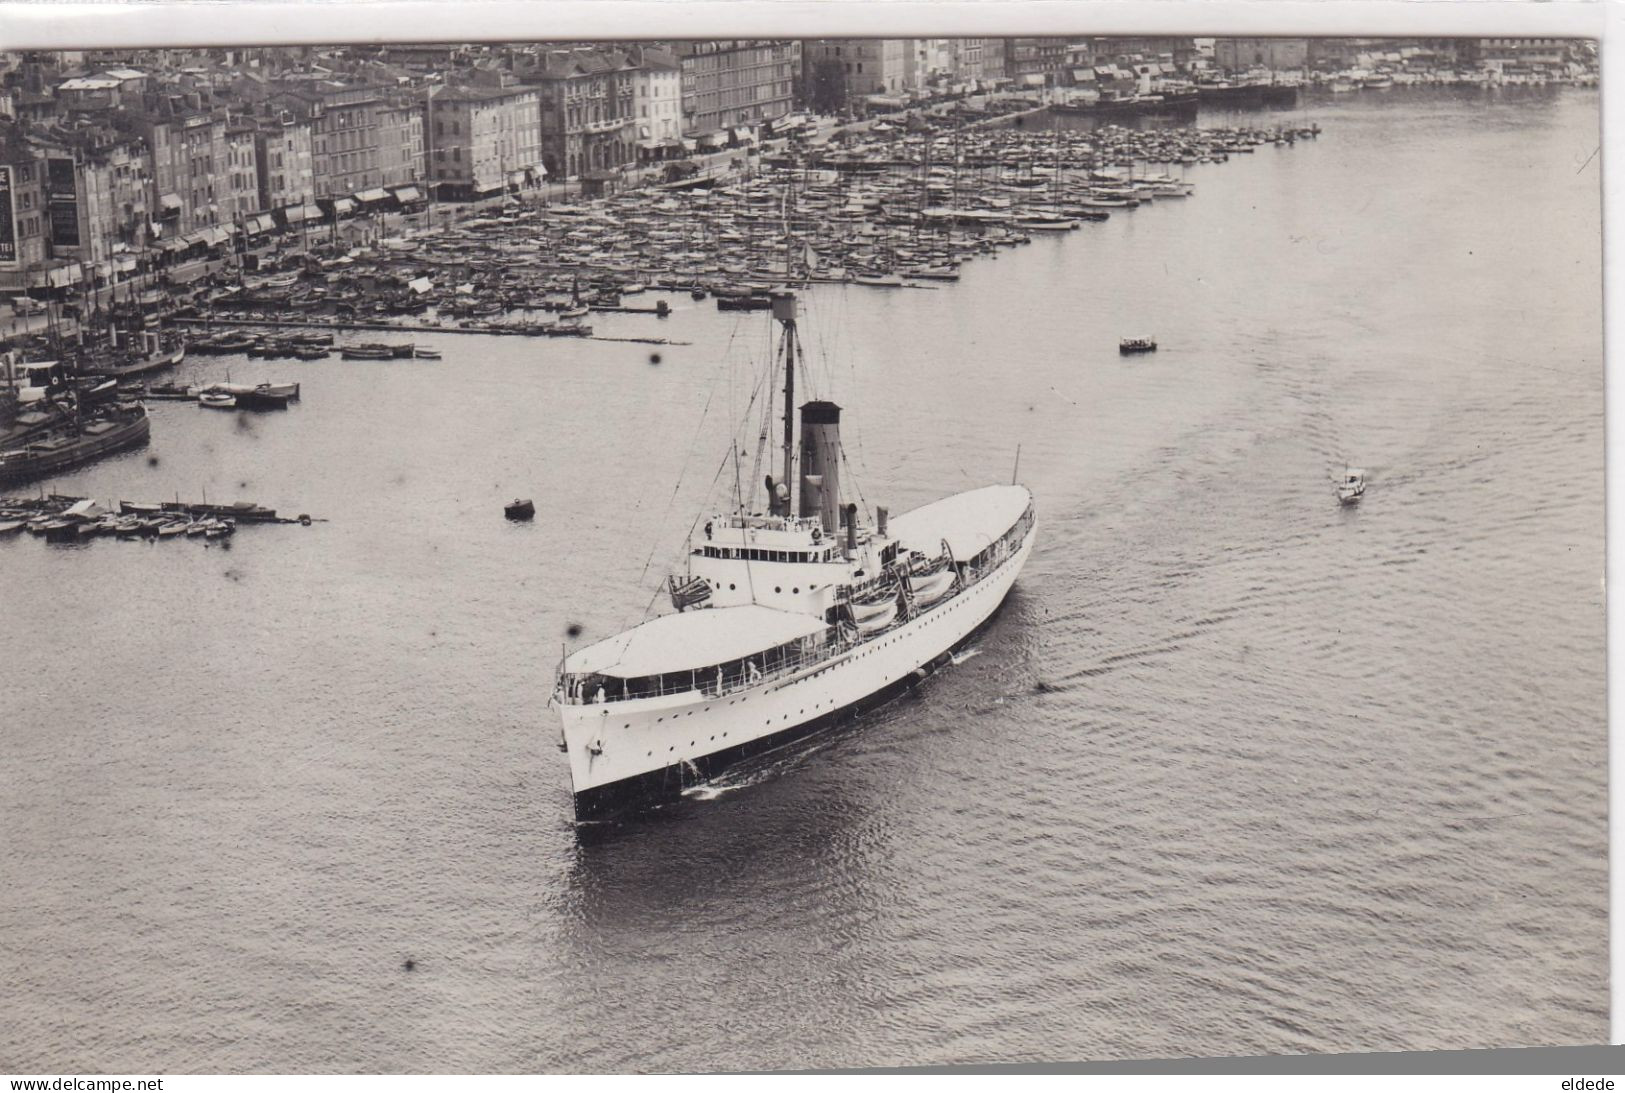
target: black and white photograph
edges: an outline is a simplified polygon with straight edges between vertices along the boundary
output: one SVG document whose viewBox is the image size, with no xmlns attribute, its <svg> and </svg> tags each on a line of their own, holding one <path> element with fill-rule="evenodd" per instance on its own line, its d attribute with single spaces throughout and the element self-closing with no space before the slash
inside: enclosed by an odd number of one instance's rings
<svg viewBox="0 0 1625 1093">
<path fill-rule="evenodd" d="M 0 972 L 0 1070 L 20 1075 L 699 1073 L 1443 1051 L 1609 1042 L 1601 62 L 1596 37 L 1098 33 L 1081 17 L 1038 37 L 635 37 L 631 22 L 589 39 L 524 35 L 481 18 L 437 41 L 406 25 L 306 44 L 149 44 L 0 52 Z"/>
</svg>

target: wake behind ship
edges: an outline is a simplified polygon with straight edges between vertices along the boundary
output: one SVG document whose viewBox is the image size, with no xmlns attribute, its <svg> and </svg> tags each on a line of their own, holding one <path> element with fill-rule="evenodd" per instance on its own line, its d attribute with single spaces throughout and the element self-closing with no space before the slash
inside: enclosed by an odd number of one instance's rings
<svg viewBox="0 0 1625 1093">
<path fill-rule="evenodd" d="M 768 512 L 731 511 L 713 514 L 690 540 L 686 573 L 667 582 L 676 611 L 565 656 L 553 696 L 562 718 L 561 748 L 568 754 L 577 819 L 595 819 L 635 805 L 669 799 L 745 757 L 803 736 L 924 677 L 991 616 L 1007 595 L 1032 549 L 1035 522 L 1032 496 L 1024 487 L 993 485 L 953 495 L 892 518 L 879 507 L 871 524 L 840 494 L 840 407 L 824 400 L 804 403 L 798 469 L 794 425 L 795 297 L 776 294 L 772 311 L 782 330 L 784 433 L 782 478 L 767 480 Z M 799 484 L 799 507 L 793 507 L 788 482 Z"/>
</svg>

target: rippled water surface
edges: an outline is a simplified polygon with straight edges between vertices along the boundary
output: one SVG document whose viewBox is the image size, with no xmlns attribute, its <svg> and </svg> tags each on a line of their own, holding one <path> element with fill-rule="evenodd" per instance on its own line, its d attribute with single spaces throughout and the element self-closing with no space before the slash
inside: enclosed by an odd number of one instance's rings
<svg viewBox="0 0 1625 1093">
<path fill-rule="evenodd" d="M 286 414 L 246 416 L 157 403 L 151 446 L 56 483 L 63 492 L 132 499 L 247 497 L 327 522 L 243 529 L 228 551 L 194 542 L 2 543 L 5 730 L 0 736 L 0 972 L 8 986 L 0 1069 L 60 1072 L 729 1069 L 1602 1043 L 1606 1030 L 1602 367 L 1597 96 L 1392 93 L 1305 104 L 1322 138 L 1190 170 L 1197 192 L 972 264 L 958 284 L 929 291 L 820 287 L 805 297 L 806 388 L 846 406 L 845 441 L 865 502 L 898 510 L 1011 474 L 1016 449 L 1042 518 L 1036 552 L 1001 615 L 951 669 L 887 708 L 606 837 L 578 839 L 547 693 L 568 624 L 594 640 L 640 619 L 707 497 L 733 480 L 725 439 L 746 408 L 769 322 L 676 297 L 674 317 L 596 316 L 600 334 L 664 334 L 688 347 L 438 335 L 442 362 L 188 362 L 193 375 L 299 379 L 305 399 Z M 1340 510 L 1329 481 L 1349 461 L 1370 471 L 1364 503 Z M 537 521 L 508 525 L 499 507 L 516 494 L 536 497 Z M 1119 337 L 1156 335 L 1156 356 L 1119 358 Z"/>
</svg>

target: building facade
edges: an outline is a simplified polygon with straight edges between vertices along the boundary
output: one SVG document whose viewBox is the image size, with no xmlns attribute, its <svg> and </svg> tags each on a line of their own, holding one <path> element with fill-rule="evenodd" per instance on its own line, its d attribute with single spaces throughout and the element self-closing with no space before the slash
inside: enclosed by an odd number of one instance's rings
<svg viewBox="0 0 1625 1093">
<path fill-rule="evenodd" d="M 1309 43 L 1308 38 L 1266 38 L 1219 38 L 1214 41 L 1214 65 L 1220 70 L 1237 73 L 1260 67 L 1276 71 L 1302 70 L 1308 65 Z"/>
<path fill-rule="evenodd" d="M 314 202 L 316 195 L 314 172 L 312 123 L 290 111 L 281 111 L 269 117 L 262 118 L 255 137 L 255 153 L 259 186 L 258 207 L 263 210 L 280 209 Z"/>
<path fill-rule="evenodd" d="M 637 159 L 637 122 L 635 116 L 641 69 L 622 56 L 595 50 L 553 51 L 543 58 L 540 66 L 525 73 L 523 79 L 536 88 L 542 161 L 550 178 L 578 178 L 593 172 L 611 171 Z M 670 83 L 664 83 L 663 92 L 669 95 Z M 679 74 L 679 110 L 682 100 Z M 654 93 L 646 86 L 645 95 Z"/>
<path fill-rule="evenodd" d="M 889 97 L 903 95 L 910 91 L 913 39 L 822 39 L 802 42 L 803 99 L 812 109 L 825 112 L 858 109 L 869 96 Z"/>
<path fill-rule="evenodd" d="M 631 72 L 633 127 L 632 136 L 642 159 L 680 147 L 683 125 L 681 81 L 681 69 L 674 55 L 659 49 L 644 49 L 636 52 L 630 59 L 635 66 Z"/>
<path fill-rule="evenodd" d="M 256 148 L 259 125 L 251 120 L 238 120 L 227 125 L 225 136 L 227 161 L 222 180 L 225 184 L 219 223 L 226 224 L 239 223 L 260 209 L 260 183 Z"/>
<path fill-rule="evenodd" d="M 33 153 L 14 129 L 8 127 L 0 135 L 0 291 L 17 291 L 29 286 L 28 274 L 44 265 L 47 255 L 47 232 L 40 173 Z"/>
<path fill-rule="evenodd" d="M 421 101 L 404 99 L 380 104 L 377 112 L 380 186 L 398 186 L 421 181 L 425 176 L 424 105 Z"/>
<path fill-rule="evenodd" d="M 194 104 L 185 107 L 135 115 L 134 121 L 151 154 L 157 234 L 164 239 L 220 223 L 225 186 L 221 181 L 228 159 L 225 120 Z"/>
<path fill-rule="evenodd" d="M 985 67 L 984 52 L 984 44 L 986 40 L 978 38 L 949 39 L 949 62 L 953 76 L 960 81 L 979 80 L 989 75 Z"/>
<path fill-rule="evenodd" d="M 684 134 L 696 136 L 749 126 L 786 115 L 793 107 L 795 70 L 799 48 L 789 40 L 712 40 L 679 42 L 676 49 L 681 67 Z"/>
<path fill-rule="evenodd" d="M 425 139 L 429 149 L 427 180 L 439 196 L 451 199 L 468 199 L 501 191 L 506 187 L 533 185 L 545 177 L 540 124 L 540 94 L 535 87 L 463 88 L 436 90 L 428 99 L 428 132 Z"/>
<path fill-rule="evenodd" d="M 1008 38 L 1004 41 L 1004 74 L 1020 86 L 1035 87 L 1055 84 L 1068 64 L 1068 40 L 1063 38 Z"/>
<path fill-rule="evenodd" d="M 75 131 L 40 134 L 28 138 L 34 153 L 44 212 L 47 256 L 105 263 L 116 251 L 143 246 L 152 237 L 150 199 L 152 183 L 148 157 L 140 141 L 121 136 L 106 127 L 92 127 Z"/>
</svg>

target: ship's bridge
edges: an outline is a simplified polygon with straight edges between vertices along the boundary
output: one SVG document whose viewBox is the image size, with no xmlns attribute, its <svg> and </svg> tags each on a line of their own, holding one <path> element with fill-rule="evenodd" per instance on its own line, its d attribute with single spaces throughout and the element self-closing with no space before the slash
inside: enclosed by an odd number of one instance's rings
<svg viewBox="0 0 1625 1093">
<path fill-rule="evenodd" d="M 802 556 L 769 558 L 755 557 L 750 560 L 803 561 L 822 561 L 839 557 L 839 544 L 824 534 L 821 520 L 816 517 L 774 516 L 735 514 L 720 514 L 708 520 L 695 539 L 693 554 L 708 557 L 747 557 L 746 551 L 783 553 L 794 552 Z"/>
</svg>

